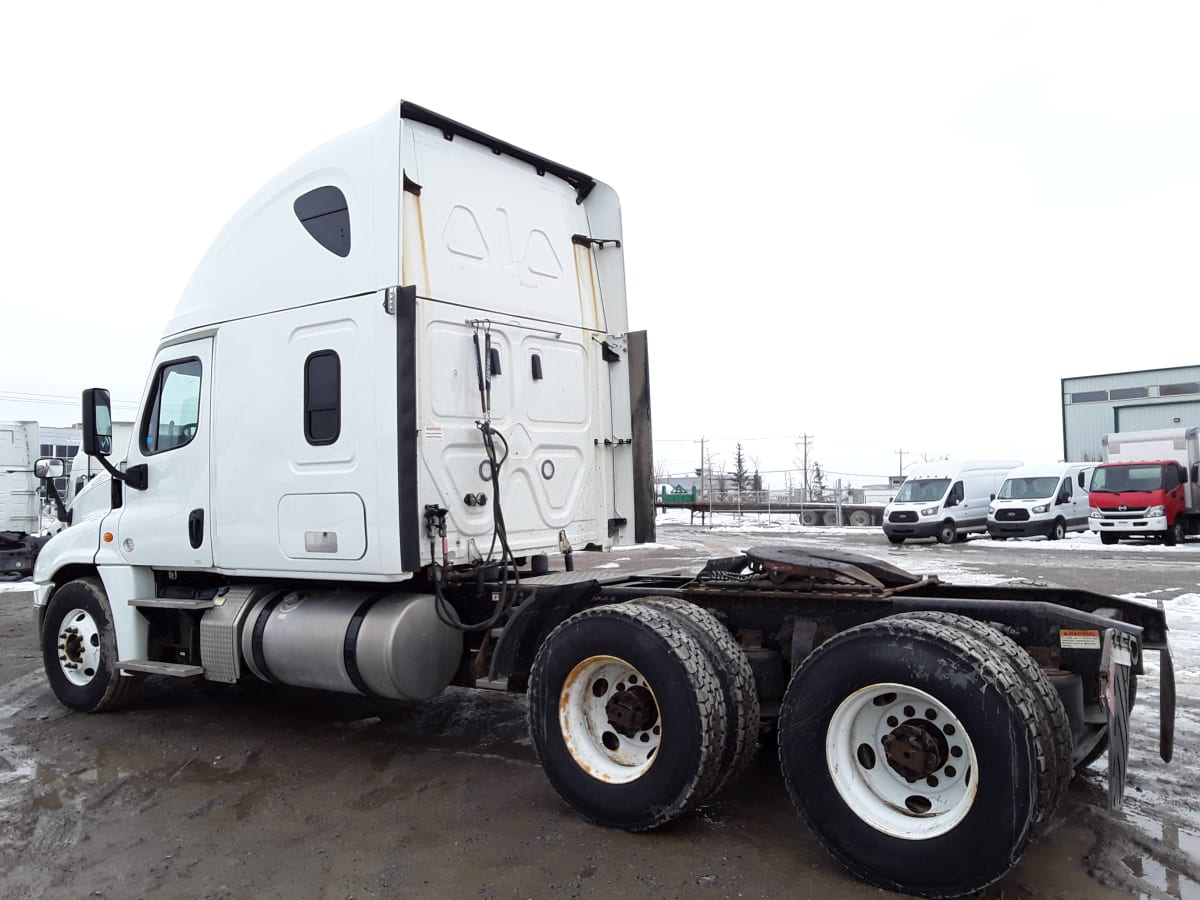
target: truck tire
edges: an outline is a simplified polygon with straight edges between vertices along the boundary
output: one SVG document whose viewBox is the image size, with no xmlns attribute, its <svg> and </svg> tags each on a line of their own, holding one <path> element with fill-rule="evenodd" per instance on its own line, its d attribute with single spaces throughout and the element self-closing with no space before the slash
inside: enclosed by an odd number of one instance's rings
<svg viewBox="0 0 1200 900">
<path fill-rule="evenodd" d="M 1047 536 L 1049 540 L 1061 540 L 1065 538 L 1067 531 L 1065 520 L 1058 518 L 1054 522 L 1050 531 Z"/>
<path fill-rule="evenodd" d="M 939 528 L 936 534 L 937 541 L 942 544 L 949 544 L 955 541 L 957 537 L 957 530 L 954 522 L 950 520 L 946 520 Z"/>
<path fill-rule="evenodd" d="M 1046 767 L 1038 776 L 1045 783 L 1039 784 L 1039 791 L 1047 795 L 1048 800 L 1039 813 L 1039 823 L 1050 819 L 1066 792 L 1073 774 L 1072 758 L 1074 745 L 1070 722 L 1061 698 L 1045 672 L 1025 649 L 995 627 L 967 616 L 930 610 L 921 610 L 890 617 L 888 621 L 910 619 L 937 622 L 960 630 L 982 641 L 1001 653 L 1033 692 L 1036 700 L 1035 719 L 1040 744 L 1048 750 Z"/>
<path fill-rule="evenodd" d="M 535 658 L 528 685 L 530 732 L 539 762 L 560 797 L 588 820 L 603 825 L 635 832 L 664 825 L 700 803 L 717 778 L 726 738 L 725 708 L 720 682 L 708 655 L 682 621 L 660 610 L 633 604 L 618 604 L 587 609 L 566 620 L 547 636 Z"/>
<path fill-rule="evenodd" d="M 838 517 L 836 511 L 832 510 L 828 510 L 823 513 L 822 521 L 825 526 L 837 526 Z"/>
<path fill-rule="evenodd" d="M 133 701 L 141 691 L 143 678 L 139 675 L 123 676 L 115 668 L 118 657 L 109 601 L 100 580 L 93 578 L 81 578 L 66 583 L 54 593 L 48 605 L 41 636 L 44 668 L 51 688 L 59 702 L 71 709 L 82 712 L 98 712 L 116 709 Z"/>
<path fill-rule="evenodd" d="M 1105 545 L 1114 545 L 1118 543 L 1119 539 L 1119 534 L 1108 532 L 1100 532 L 1101 543 Z"/>
<path fill-rule="evenodd" d="M 755 754 L 760 727 L 760 706 L 754 673 L 745 654 L 728 628 L 710 611 L 682 599 L 661 597 L 645 597 L 630 602 L 663 611 L 684 624 L 707 654 L 715 669 L 724 699 L 727 734 L 716 782 L 706 795 L 710 799 L 715 797 L 744 774 Z"/>
<path fill-rule="evenodd" d="M 850 513 L 849 520 L 849 525 L 856 527 L 862 527 L 872 525 L 870 514 L 863 510 L 855 510 Z"/>
<path fill-rule="evenodd" d="M 1185 532 L 1182 523 L 1177 521 L 1174 525 L 1170 526 L 1164 536 L 1164 544 L 1167 546 L 1174 546 L 1181 544 L 1185 541 Z"/>
<path fill-rule="evenodd" d="M 976 891 L 999 879 L 1017 863 L 1031 839 L 1040 810 L 1049 802 L 1048 787 L 1041 777 L 1049 753 L 1035 727 L 1036 697 L 1000 651 L 966 632 L 937 622 L 891 618 L 849 629 L 826 642 L 805 660 L 791 681 L 781 708 L 779 730 L 780 759 L 788 791 L 802 818 L 827 850 L 855 875 L 877 886 L 932 897 L 953 897 Z"/>
<path fill-rule="evenodd" d="M 807 526 L 815 526 L 820 525 L 822 520 L 820 515 L 817 511 L 811 510 L 806 510 L 800 514 L 800 520 L 802 525 Z"/>
</svg>

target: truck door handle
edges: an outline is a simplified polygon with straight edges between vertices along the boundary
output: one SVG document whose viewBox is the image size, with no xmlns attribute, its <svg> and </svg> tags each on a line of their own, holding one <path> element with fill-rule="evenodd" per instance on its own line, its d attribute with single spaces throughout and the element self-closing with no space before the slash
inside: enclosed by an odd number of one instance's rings
<svg viewBox="0 0 1200 900">
<path fill-rule="evenodd" d="M 203 535 L 204 513 L 203 509 L 196 509 L 189 512 L 188 523 L 188 533 L 190 544 L 193 549 L 198 549 L 201 545 L 203 541 Z"/>
</svg>

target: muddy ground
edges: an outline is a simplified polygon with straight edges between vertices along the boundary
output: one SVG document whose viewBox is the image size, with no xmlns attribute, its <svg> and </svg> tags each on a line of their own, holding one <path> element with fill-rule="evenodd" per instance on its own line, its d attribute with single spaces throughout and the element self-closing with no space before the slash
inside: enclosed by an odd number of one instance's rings
<svg viewBox="0 0 1200 900">
<path fill-rule="evenodd" d="M 763 749 L 747 778 L 728 796 L 658 833 L 634 835 L 587 825 L 559 800 L 537 767 L 525 730 L 523 697 L 452 689 L 430 703 L 410 705 L 275 688 L 199 689 L 159 680 L 135 708 L 108 715 L 67 714 L 43 682 L 26 604 L 0 586 L 0 895 L 6 899 L 103 896 L 228 898 L 511 897 L 736 898 L 889 896 L 856 882 L 825 854 L 793 814 L 772 751 Z M 1177 753 L 1170 767 L 1157 760 L 1157 677 L 1143 678 L 1133 716 L 1130 787 L 1124 812 L 1105 813 L 1100 764 L 1074 781 L 1055 829 L 985 896 L 1015 898 L 1140 896 L 1200 900 L 1200 545 L 1169 549 L 1085 546 L 1086 537 L 1058 545 L 977 541 L 950 547 L 911 544 L 891 549 L 876 529 L 754 534 L 752 524 L 728 532 L 663 524 L 657 546 L 580 557 L 580 564 L 643 568 L 676 565 L 761 543 L 832 543 L 883 557 L 919 572 L 945 571 L 949 579 L 978 583 L 1016 578 L 1164 600 L 1171 620 L 1180 688 Z"/>
</svg>

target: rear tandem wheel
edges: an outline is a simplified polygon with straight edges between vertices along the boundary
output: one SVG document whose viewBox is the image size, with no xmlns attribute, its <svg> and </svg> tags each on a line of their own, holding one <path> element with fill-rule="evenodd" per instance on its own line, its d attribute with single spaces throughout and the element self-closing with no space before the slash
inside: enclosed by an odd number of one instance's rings
<svg viewBox="0 0 1200 900">
<path fill-rule="evenodd" d="M 1037 697 L 1000 651 L 965 631 L 936 622 L 891 618 L 845 630 L 818 648 L 795 673 L 782 704 L 779 725 L 780 760 L 789 794 L 802 818 L 829 852 L 855 875 L 881 887 L 932 897 L 955 897 L 981 889 L 1009 872 L 1027 847 L 1041 812 L 1052 804 L 1052 787 L 1042 775 L 1053 750 L 1036 726 Z"/>
<path fill-rule="evenodd" d="M 659 827 L 698 805 L 708 796 L 720 774 L 726 739 L 726 711 L 719 678 L 709 657 L 688 626 L 674 615 L 643 605 L 619 604 L 589 608 L 567 619 L 545 638 L 531 670 L 528 694 L 530 730 L 538 760 L 557 793 L 582 816 L 599 824 L 637 832 Z"/>
</svg>

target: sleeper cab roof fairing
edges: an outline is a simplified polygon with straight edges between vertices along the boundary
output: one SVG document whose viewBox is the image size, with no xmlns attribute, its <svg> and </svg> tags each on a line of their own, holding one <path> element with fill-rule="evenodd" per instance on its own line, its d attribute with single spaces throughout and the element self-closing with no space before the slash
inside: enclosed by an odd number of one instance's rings
<svg viewBox="0 0 1200 900">
<path fill-rule="evenodd" d="M 327 142 L 294 162 L 250 198 L 220 232 L 192 275 L 165 330 L 164 338 L 224 322 L 334 299 L 370 293 L 400 283 L 401 119 L 408 119 L 440 130 L 446 139 L 464 138 L 529 164 L 540 173 L 559 177 L 573 187 L 579 204 L 599 185 L 585 174 L 537 156 L 413 104 L 403 101 L 379 120 Z M 343 204 L 348 228 L 343 236 L 336 218 L 339 203 Z M 601 185 L 607 206 L 615 207 L 615 194 Z"/>
</svg>

